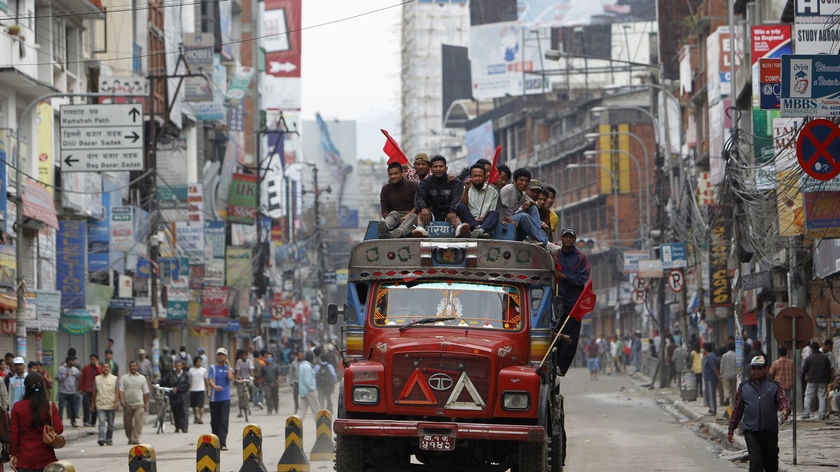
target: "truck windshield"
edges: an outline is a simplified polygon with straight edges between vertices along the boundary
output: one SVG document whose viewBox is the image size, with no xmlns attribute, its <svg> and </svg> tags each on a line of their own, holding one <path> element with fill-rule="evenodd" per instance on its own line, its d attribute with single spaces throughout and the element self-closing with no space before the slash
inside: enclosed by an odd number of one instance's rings
<svg viewBox="0 0 840 472">
<path fill-rule="evenodd" d="M 416 325 L 420 327 L 453 326 L 489 329 L 518 330 L 522 328 L 522 301 L 520 289 L 512 285 L 459 282 L 440 282 L 430 281 L 410 284 L 397 283 L 380 285 L 376 293 L 372 323 L 376 326 L 386 326 L 401 327 L 419 320 L 430 318 L 439 318 L 439 320 Z"/>
</svg>

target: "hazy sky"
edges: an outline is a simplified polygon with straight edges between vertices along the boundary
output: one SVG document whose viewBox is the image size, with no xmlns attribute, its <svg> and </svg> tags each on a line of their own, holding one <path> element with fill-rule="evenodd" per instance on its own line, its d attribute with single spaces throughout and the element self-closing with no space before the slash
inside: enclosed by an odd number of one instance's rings
<svg viewBox="0 0 840 472">
<path fill-rule="evenodd" d="M 358 155 L 359 159 L 385 156 L 381 151 L 385 139 L 378 130 L 385 127 L 396 137 L 399 133 L 399 116 L 400 32 L 401 0 L 319 0 L 303 2 L 302 19 L 302 114 L 304 120 L 313 120 L 317 111 L 326 120 L 353 120 L 357 122 Z"/>
</svg>

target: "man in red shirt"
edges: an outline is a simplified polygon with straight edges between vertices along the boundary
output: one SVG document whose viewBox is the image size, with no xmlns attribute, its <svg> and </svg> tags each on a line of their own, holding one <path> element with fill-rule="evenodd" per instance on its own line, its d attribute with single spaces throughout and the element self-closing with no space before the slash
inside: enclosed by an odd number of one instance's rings
<svg viewBox="0 0 840 472">
<path fill-rule="evenodd" d="M 99 363 L 98 355 L 94 353 L 90 355 L 90 362 L 82 368 L 79 384 L 79 389 L 83 396 L 82 400 L 83 408 L 83 425 L 87 427 L 95 426 L 97 415 L 95 407 L 92 403 L 93 394 L 95 390 L 95 377 L 101 374 L 101 367 Z"/>
</svg>

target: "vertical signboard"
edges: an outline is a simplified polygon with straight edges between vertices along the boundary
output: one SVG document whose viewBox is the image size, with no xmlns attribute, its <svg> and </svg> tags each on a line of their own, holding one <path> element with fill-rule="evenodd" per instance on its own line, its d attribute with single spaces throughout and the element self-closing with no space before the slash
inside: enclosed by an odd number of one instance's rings
<svg viewBox="0 0 840 472">
<path fill-rule="evenodd" d="M 260 83 L 264 106 L 271 109 L 284 109 L 299 110 L 301 106 L 301 74 L 302 4 L 301 0 L 267 0 L 259 4 L 263 9 L 260 36 L 260 43 L 265 52 L 265 72 Z"/>
<path fill-rule="evenodd" d="M 710 232 L 709 251 L 710 307 L 723 307 L 731 305 L 732 301 L 730 278 L 728 268 L 728 260 L 731 249 L 732 225 L 732 207 L 728 205 L 716 205 L 709 208 L 710 221 Z"/>
<path fill-rule="evenodd" d="M 759 168 L 757 174 L 757 188 L 761 191 L 773 190 L 775 177 L 773 143 L 773 120 L 779 116 L 781 85 L 781 55 L 791 53 L 791 32 L 790 25 L 782 24 L 754 25 L 751 30 L 751 60 L 753 111 L 753 146 L 755 158 Z"/>
<path fill-rule="evenodd" d="M 192 102 L 212 101 L 213 97 L 212 84 L 209 79 L 213 69 L 214 57 L 214 36 L 210 33 L 184 33 L 184 57 L 191 73 L 203 74 L 198 77 L 186 77 L 184 84 L 184 100 Z"/>
<path fill-rule="evenodd" d="M 801 171 L 798 165 L 795 148 L 796 134 L 802 123 L 802 119 L 788 118 L 777 118 L 773 120 L 776 181 L 776 191 L 779 232 L 780 236 L 795 236 L 803 234 L 804 228 L 804 205 L 800 182 Z"/>
<path fill-rule="evenodd" d="M 86 269 L 84 260 L 86 228 L 86 222 L 82 220 L 68 220 L 59 222 L 59 229 L 57 237 L 57 279 L 56 284 L 61 293 L 62 308 L 75 308 L 82 309 L 86 308 L 85 299 Z"/>
</svg>

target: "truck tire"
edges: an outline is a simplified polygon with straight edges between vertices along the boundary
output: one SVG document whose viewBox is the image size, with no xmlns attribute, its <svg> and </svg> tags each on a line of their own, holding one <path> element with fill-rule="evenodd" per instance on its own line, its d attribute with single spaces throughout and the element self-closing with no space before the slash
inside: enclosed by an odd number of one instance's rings
<svg viewBox="0 0 840 472">
<path fill-rule="evenodd" d="M 517 472 L 548 472 L 548 462 L 546 442 L 544 441 L 539 443 L 533 442 L 522 442 L 519 444 Z"/>
<path fill-rule="evenodd" d="M 562 433 L 556 433 L 550 438 L 549 453 L 548 461 L 549 461 L 550 472 L 563 472 L 564 456 L 564 450 L 565 446 L 564 441 L 564 435 Z"/>
<path fill-rule="evenodd" d="M 339 435 L 336 436 L 335 460 L 335 472 L 365 472 L 364 463 L 363 438 L 359 436 Z"/>
</svg>

